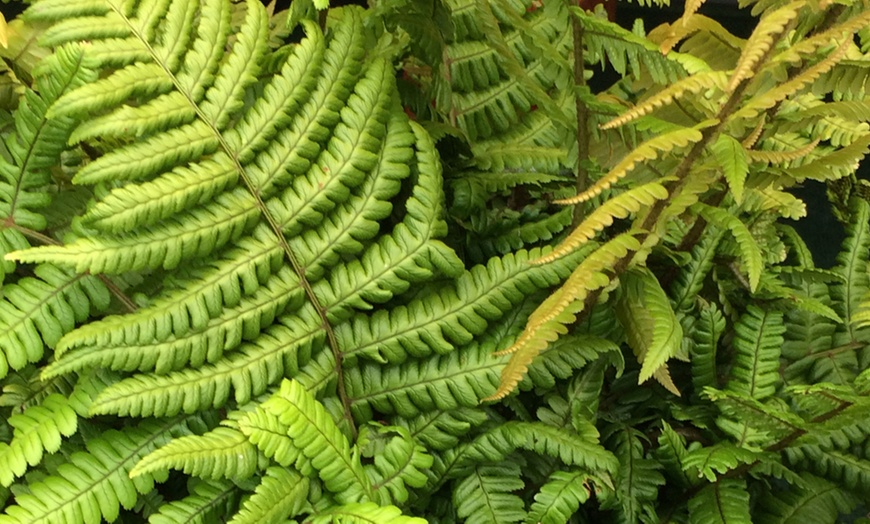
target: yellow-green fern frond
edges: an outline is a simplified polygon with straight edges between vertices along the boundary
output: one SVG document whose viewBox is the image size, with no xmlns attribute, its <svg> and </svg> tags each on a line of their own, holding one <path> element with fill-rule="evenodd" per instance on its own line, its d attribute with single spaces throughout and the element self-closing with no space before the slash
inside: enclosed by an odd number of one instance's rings
<svg viewBox="0 0 870 524">
<path fill-rule="evenodd" d="M 756 162 L 770 164 L 783 164 L 806 157 L 817 147 L 820 141 L 817 139 L 801 148 L 790 151 L 773 151 L 747 150 L 746 154 L 752 162 Z"/>
<path fill-rule="evenodd" d="M 619 298 L 617 302 L 617 310 L 620 320 L 626 331 L 628 341 L 642 367 L 638 379 L 641 384 L 653 376 L 670 391 L 679 394 L 667 371 L 666 362 L 678 353 L 682 345 L 683 330 L 671 306 L 668 298 L 655 276 L 648 270 L 632 270 L 623 274 L 620 278 Z"/>
<path fill-rule="evenodd" d="M 591 213 L 550 253 L 532 262 L 536 264 L 545 264 L 551 262 L 572 252 L 594 237 L 596 233 L 613 223 L 614 218 L 625 218 L 631 214 L 636 213 L 643 207 L 652 205 L 658 200 L 663 200 L 668 197 L 668 193 L 664 186 L 657 182 L 651 182 L 626 191 L 608 200 Z M 571 204 L 571 198 L 555 202 L 562 204 Z"/>
<path fill-rule="evenodd" d="M 695 94 L 714 88 L 724 91 L 728 78 L 726 73 L 721 71 L 710 71 L 697 73 L 677 81 L 646 99 L 625 113 L 601 125 L 601 129 L 608 129 L 623 125 L 647 114 L 665 105 L 673 102 L 688 93 Z"/>
<path fill-rule="evenodd" d="M 682 128 L 645 141 L 620 160 L 609 172 L 582 193 L 565 201 L 573 204 L 587 201 L 597 196 L 624 177 L 641 162 L 658 159 L 664 154 L 669 153 L 701 140 L 701 132 L 694 128 Z"/>
<path fill-rule="evenodd" d="M 727 91 L 734 91 L 741 82 L 754 75 L 754 69 L 758 62 L 771 47 L 787 25 L 791 23 L 797 15 L 799 10 L 805 3 L 801 0 L 797 0 L 766 14 L 761 19 L 746 43 L 736 66 L 727 85 Z"/>
<path fill-rule="evenodd" d="M 483 400 L 496 400 L 504 397 L 514 390 L 533 360 L 552 342 L 567 332 L 566 325 L 570 324 L 584 308 L 584 301 L 590 292 L 607 286 L 610 282 L 610 276 L 606 273 L 618 260 L 641 247 L 639 242 L 631 233 L 624 233 L 601 246 L 580 263 L 562 287 L 549 296 L 531 315 L 524 330 L 513 345 L 498 354 L 511 354 L 511 359 L 502 371 L 498 391 Z"/>
<path fill-rule="evenodd" d="M 722 169 L 723 174 L 736 202 L 741 203 L 743 199 L 746 178 L 749 172 L 749 164 L 746 151 L 740 143 L 732 137 L 724 134 L 722 134 L 709 146 L 712 151 L 714 157 Z"/>
<path fill-rule="evenodd" d="M 681 41 L 696 33 L 702 33 L 710 36 L 720 45 L 726 46 L 733 50 L 741 50 L 745 44 L 744 40 L 733 35 L 718 22 L 703 15 L 694 13 L 690 16 L 682 18 L 672 24 L 665 23 L 650 31 L 648 39 L 659 44 L 661 52 L 667 54 Z M 703 53 L 692 53 L 704 59 Z"/>
</svg>

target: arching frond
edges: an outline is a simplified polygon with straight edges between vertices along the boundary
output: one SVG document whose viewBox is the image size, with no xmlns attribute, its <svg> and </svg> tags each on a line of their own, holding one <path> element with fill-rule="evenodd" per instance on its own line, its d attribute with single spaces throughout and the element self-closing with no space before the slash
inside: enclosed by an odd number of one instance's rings
<svg viewBox="0 0 870 524">
<path fill-rule="evenodd" d="M 345 522 L 357 524 L 425 524 L 425 519 L 403 515 L 401 510 L 394 506 L 379 506 L 375 503 L 368 502 L 364 503 L 352 503 L 334 507 L 322 512 L 317 512 L 306 520 L 312 524 L 329 524 L 335 522 Z"/>
<path fill-rule="evenodd" d="M 552 252 L 538 259 L 533 263 L 540 264 L 551 262 L 575 250 L 594 237 L 594 235 L 613 223 L 614 218 L 625 218 L 632 213 L 637 213 L 644 207 L 652 206 L 656 201 L 668 198 L 668 192 L 660 183 L 652 182 L 626 191 L 608 200 L 589 214 Z M 571 199 L 565 199 L 555 203 L 568 204 L 578 203 Z"/>
<path fill-rule="evenodd" d="M 795 150 L 787 151 L 777 151 L 747 150 L 745 153 L 751 161 L 756 162 L 772 164 L 783 164 L 797 160 L 807 156 L 815 149 L 819 142 L 818 138 L 805 146 Z"/>
<path fill-rule="evenodd" d="M 241 479 L 250 477 L 256 470 L 258 464 L 257 449 L 239 430 L 228 427 L 219 427 L 202 435 L 191 435 L 174 439 L 167 444 L 145 456 L 130 471 L 131 479 L 144 474 L 151 474 L 175 469 L 180 470 L 187 474 L 206 479 Z"/>
<path fill-rule="evenodd" d="M 582 193 L 570 199 L 570 203 L 580 203 L 591 199 L 610 187 L 624 177 L 640 163 L 645 161 L 658 159 L 663 155 L 685 147 L 690 144 L 700 141 L 701 137 L 701 132 L 693 128 L 681 128 L 652 138 L 639 145 L 615 165 L 608 173 L 598 180 Z"/>
<path fill-rule="evenodd" d="M 754 68 L 785 28 L 797 15 L 804 2 L 800 0 L 788 4 L 773 11 L 768 12 L 762 17 L 743 49 L 737 64 L 732 73 L 727 86 L 728 91 L 734 91 L 739 84 L 746 79 L 752 77 L 755 73 Z"/>
<path fill-rule="evenodd" d="M 717 88 L 724 92 L 728 77 L 723 71 L 710 71 L 708 72 L 700 72 L 674 82 L 636 105 L 630 110 L 600 126 L 603 130 L 621 126 L 643 116 L 648 114 L 665 105 L 670 104 L 688 94 L 696 94 L 713 88 Z"/>
</svg>

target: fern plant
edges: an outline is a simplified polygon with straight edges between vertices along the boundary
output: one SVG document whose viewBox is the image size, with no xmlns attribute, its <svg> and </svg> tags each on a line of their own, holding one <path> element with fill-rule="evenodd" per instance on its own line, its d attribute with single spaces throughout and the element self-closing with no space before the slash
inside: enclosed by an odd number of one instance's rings
<svg viewBox="0 0 870 524">
<path fill-rule="evenodd" d="M 553 522 L 785 522 L 807 507 L 819 521 L 832 521 L 867 505 L 868 341 L 870 212 L 854 169 L 870 144 L 862 81 L 840 82 L 866 67 L 868 9 L 862 2 L 752 2 L 758 25 L 748 41 L 734 37 L 688 2 L 682 19 L 646 32 L 640 23 L 630 31 L 565 1 L 384 2 L 364 9 L 297 0 L 288 9 L 224 0 L 38 0 L 3 33 L 13 96 L 1 106 L 4 139 L 0 151 L 0 247 L 4 256 L 0 308 L 0 522 Z M 850 233 L 834 270 L 818 269 L 797 233 L 779 220 L 803 217 L 804 205 L 786 190 L 810 178 L 830 182 L 831 197 Z M 609 87 L 593 83 L 597 63 L 613 68 L 621 79 Z"/>
</svg>

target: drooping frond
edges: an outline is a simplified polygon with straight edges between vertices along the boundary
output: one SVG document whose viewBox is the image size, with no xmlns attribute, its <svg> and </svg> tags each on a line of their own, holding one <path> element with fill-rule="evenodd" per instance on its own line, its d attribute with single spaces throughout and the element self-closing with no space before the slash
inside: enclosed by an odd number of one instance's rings
<svg viewBox="0 0 870 524">
<path fill-rule="evenodd" d="M 752 234 L 745 224 L 737 217 L 720 208 L 715 208 L 705 204 L 698 203 L 692 206 L 692 210 L 709 222 L 724 230 L 729 230 L 734 237 L 740 250 L 743 267 L 749 279 L 750 290 L 754 291 L 758 286 L 764 266 L 764 263 L 760 249 Z"/>
<path fill-rule="evenodd" d="M 664 55 L 658 47 L 647 40 L 616 24 L 596 16 L 579 8 L 572 8 L 572 14 L 577 17 L 583 27 L 585 35 L 589 35 L 583 41 L 588 45 L 584 52 L 584 59 L 591 63 L 599 62 L 603 65 L 610 65 L 621 75 L 631 75 L 637 78 L 648 74 L 656 84 L 665 85 L 676 82 L 685 75 L 690 62 L 688 58 L 676 53 Z"/>
<path fill-rule="evenodd" d="M 745 154 L 753 162 L 772 164 L 784 164 L 806 157 L 815 149 L 820 140 L 817 139 L 802 147 L 794 150 L 786 151 L 774 151 L 752 150 L 747 150 Z"/>
<path fill-rule="evenodd" d="M 772 311 L 766 311 L 751 305 L 735 325 L 735 336 L 733 342 L 735 358 L 727 388 L 760 399 L 770 396 L 775 392 L 779 379 L 780 355 L 785 329 L 782 313 Z"/>
<path fill-rule="evenodd" d="M 22 412 L 9 417 L 8 424 L 13 428 L 12 439 L 9 443 L 0 442 L 0 486 L 8 487 L 16 477 L 21 477 L 29 466 L 35 466 L 41 462 L 44 452 L 53 453 L 59 450 L 63 437 L 69 437 L 77 431 L 77 417 L 66 398 L 58 394 L 51 394 L 39 403 L 26 409 Z"/>
<path fill-rule="evenodd" d="M 787 25 L 796 17 L 804 2 L 800 0 L 788 4 L 773 11 L 767 13 L 761 19 L 745 45 L 729 80 L 727 87 L 728 91 L 734 91 L 741 82 L 753 76 L 755 72 L 754 68 L 771 47 Z"/>
</svg>

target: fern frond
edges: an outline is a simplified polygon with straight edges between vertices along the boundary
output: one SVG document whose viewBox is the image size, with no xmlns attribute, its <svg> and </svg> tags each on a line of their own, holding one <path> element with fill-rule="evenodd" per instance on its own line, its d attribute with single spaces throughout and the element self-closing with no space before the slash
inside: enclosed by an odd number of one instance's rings
<svg viewBox="0 0 870 524">
<path fill-rule="evenodd" d="M 0 216 L 11 223 L 29 229 L 40 230 L 46 227 L 45 218 L 38 213 L 38 209 L 47 206 L 51 200 L 49 193 L 43 189 L 52 181 L 50 169 L 60 163 L 60 156 L 66 147 L 66 142 L 77 122 L 71 118 L 47 118 L 48 110 L 65 94 L 95 79 L 94 63 L 85 57 L 83 49 L 76 46 L 70 46 L 44 60 L 34 71 L 36 92 L 27 90 L 15 115 L 15 131 L 5 139 L 5 150 L 9 156 L 0 157 Z"/>
<path fill-rule="evenodd" d="M 272 459 L 283 467 L 292 467 L 306 476 L 312 476 L 314 471 L 310 461 L 294 443 L 288 435 L 289 426 L 283 423 L 274 415 L 258 405 L 251 411 L 246 413 L 238 422 L 239 429 L 266 457 Z"/>
<path fill-rule="evenodd" d="M 863 135 L 848 145 L 828 154 L 794 168 L 789 168 L 789 174 L 797 180 L 811 179 L 820 181 L 837 180 L 855 172 L 859 162 L 867 153 L 870 148 L 870 133 Z"/>
<path fill-rule="evenodd" d="M 666 482 L 659 470 L 661 466 L 655 461 L 645 457 L 644 448 L 642 437 L 637 430 L 626 426 L 614 425 L 612 434 L 608 439 L 619 462 L 619 468 L 617 472 L 615 498 L 608 506 L 615 505 L 621 522 L 640 522 L 642 515 L 652 510 L 652 503 L 657 498 L 659 487 Z"/>
<path fill-rule="evenodd" d="M 513 492 L 524 488 L 519 465 L 514 462 L 507 461 L 496 464 L 476 466 L 466 477 L 456 484 L 453 494 L 454 503 L 459 517 L 469 524 L 482 524 L 494 522 L 516 523 L 521 521 L 527 516 L 522 499 Z"/>
<path fill-rule="evenodd" d="M 581 470 L 570 470 L 568 471 L 557 471 L 550 475 L 546 482 L 534 496 L 535 501 L 531 506 L 524 522 L 528 524 L 559 524 L 567 521 L 591 495 L 591 490 L 588 484 L 590 478 L 589 474 Z"/>
<path fill-rule="evenodd" d="M 750 290 L 755 291 L 758 286 L 764 266 L 760 248 L 747 227 L 740 219 L 721 208 L 716 208 L 699 203 L 694 205 L 690 208 L 709 222 L 720 228 L 729 230 L 736 240 L 739 247 L 744 268 L 749 278 Z"/>
<path fill-rule="evenodd" d="M 690 451 L 686 455 L 682 460 L 684 471 L 697 471 L 698 477 L 703 477 L 712 482 L 716 482 L 718 475 L 724 474 L 742 464 L 751 464 L 759 459 L 759 453 L 742 448 L 726 442 L 721 442 L 712 446 L 704 447 Z"/>
<path fill-rule="evenodd" d="M 288 469 L 277 467 L 270 467 L 265 472 L 253 495 L 243 502 L 238 512 L 228 523 L 233 524 L 277 524 L 306 510 L 309 487 L 309 480 Z"/>
<path fill-rule="evenodd" d="M 238 487 L 228 481 L 200 481 L 192 485 L 189 490 L 190 494 L 178 500 L 160 506 L 159 511 L 149 517 L 149 524 L 176 524 L 180 522 L 195 524 L 208 524 L 229 514 L 235 510 L 240 495 Z"/>
<path fill-rule="evenodd" d="M 21 477 L 26 471 L 28 466 L 35 466 L 41 462 L 44 452 L 53 453 L 60 449 L 62 438 L 71 436 L 77 429 L 77 417 L 66 398 L 56 393 L 48 396 L 38 404 L 27 408 L 22 413 L 14 414 L 8 418 L 8 424 L 13 428 L 12 439 L 8 444 L 0 441 L 0 486 L 9 487 L 16 477 Z"/>
<path fill-rule="evenodd" d="M 59 520 L 97 524 L 103 520 L 112 521 L 118 517 L 121 507 L 129 509 L 135 504 L 139 493 L 146 493 L 153 488 L 155 480 L 152 475 L 144 475 L 134 480 L 129 479 L 128 472 L 140 458 L 170 439 L 169 431 L 181 424 L 183 419 L 149 421 L 122 431 L 109 430 L 99 437 L 86 441 L 87 452 L 77 452 L 70 457 L 68 462 L 60 467 L 55 475 L 45 478 L 42 482 L 30 484 L 30 493 L 16 497 L 16 505 L 7 507 L 0 520 L 4 524 L 24 521 L 31 522 L 55 522 Z"/>
<path fill-rule="evenodd" d="M 587 201 L 597 196 L 624 177 L 640 163 L 645 161 L 658 159 L 663 155 L 685 147 L 701 140 L 701 132 L 694 128 L 682 128 L 659 135 L 640 144 L 618 162 L 610 171 L 582 193 L 570 199 L 570 203 L 579 203 Z"/>
<path fill-rule="evenodd" d="M 174 439 L 165 445 L 142 458 L 130 471 L 130 477 L 134 478 L 144 474 L 150 474 L 176 469 L 190 475 L 206 479 L 243 479 L 251 477 L 258 467 L 257 449 L 238 429 L 227 427 L 219 427 L 202 435 L 190 435 Z"/>
<path fill-rule="evenodd" d="M 857 492 L 866 492 L 870 487 L 870 461 L 843 450 L 835 449 L 827 449 L 823 447 L 814 445 L 787 447 L 785 454 L 789 463 L 805 468 L 820 476 L 843 485 Z"/>
<path fill-rule="evenodd" d="M 699 394 L 706 387 L 718 387 L 718 377 L 716 363 L 719 339 L 723 335 L 725 328 L 725 318 L 715 304 L 709 304 L 701 307 L 696 321 L 692 327 L 691 336 L 692 343 L 690 354 L 692 369 L 692 382 L 695 393 Z"/>
<path fill-rule="evenodd" d="M 615 474 L 618 462 L 615 456 L 598 443 L 598 430 L 590 424 L 586 424 L 581 432 L 558 428 L 542 423 L 513 421 L 505 423 L 483 437 L 477 446 L 489 446 L 489 449 L 505 449 L 505 445 L 492 442 L 496 440 L 505 440 L 509 450 L 520 448 L 557 458 L 567 465 L 580 467 L 602 473 Z"/>
<path fill-rule="evenodd" d="M 589 214 L 552 252 L 534 261 L 537 264 L 544 264 L 555 260 L 575 250 L 594 237 L 597 233 L 613 223 L 614 218 L 625 218 L 632 213 L 637 213 L 644 207 L 652 206 L 656 201 L 668 198 L 668 192 L 660 183 L 652 182 L 628 190 L 608 200 Z M 555 201 L 560 204 L 575 204 L 574 198 Z"/>
<path fill-rule="evenodd" d="M 693 524 L 751 524 L 749 501 L 749 494 L 746 488 L 746 482 L 742 480 L 726 479 L 714 483 L 706 487 L 688 501 L 689 513 L 689 522 Z"/>
<path fill-rule="evenodd" d="M 286 433 L 320 476 L 326 488 L 333 492 L 340 501 L 349 502 L 368 499 L 374 500 L 373 488 L 362 467 L 357 450 L 352 450 L 350 445 L 331 417 L 321 404 L 297 382 L 286 379 L 281 385 L 281 390 L 263 404 L 263 408 L 287 427 Z"/>
<path fill-rule="evenodd" d="M 818 138 L 805 146 L 795 150 L 787 151 L 775 151 L 747 150 L 746 154 L 751 161 L 755 162 L 771 164 L 783 164 L 806 157 L 814 150 L 819 143 Z"/>
<path fill-rule="evenodd" d="M 396 426 L 373 428 L 366 426 L 373 431 L 367 434 L 361 433 L 356 444 L 362 449 L 363 456 L 372 456 L 374 464 L 366 469 L 375 491 L 382 503 L 405 503 L 409 497 L 408 487 L 419 488 L 425 485 L 427 481 L 426 471 L 432 466 L 433 458 L 424 447 L 414 441 L 409 431 L 404 428 Z"/>
<path fill-rule="evenodd" d="M 690 309 L 695 305 L 696 299 L 713 267 L 713 259 L 724 232 L 720 230 L 708 227 L 701 239 L 692 249 L 691 259 L 678 274 L 671 288 L 671 293 L 675 311 L 685 311 Z"/>
<path fill-rule="evenodd" d="M 620 299 L 617 303 L 617 314 L 626 331 L 626 337 L 641 365 L 641 370 L 638 380 L 640 384 L 654 376 L 673 393 L 677 388 L 670 380 L 667 373 L 666 362 L 677 354 L 681 347 L 683 335 L 683 331 L 666 295 L 655 276 L 649 271 L 632 270 L 621 275 Z"/>
<path fill-rule="evenodd" d="M 640 244 L 633 235 L 626 233 L 613 239 L 599 248 L 580 263 L 563 286 L 546 299 L 529 318 L 525 329 L 512 346 L 500 353 L 506 354 L 513 353 L 508 365 L 502 370 L 500 384 L 498 390 L 484 400 L 496 400 L 504 397 L 514 389 L 526 372 L 530 363 L 552 342 L 568 330 L 564 327 L 575 320 L 576 316 L 584 307 L 583 301 L 592 290 L 607 286 L 611 280 L 603 271 L 612 266 L 629 252 L 640 249 Z"/>
<path fill-rule="evenodd" d="M 54 347 L 63 335 L 71 331 L 77 323 L 85 321 L 94 313 L 105 310 L 109 305 L 110 297 L 107 288 L 95 277 L 87 275 L 76 275 L 46 263 L 33 269 L 34 277 L 24 277 L 14 284 L 3 285 L 3 297 L 0 301 L 0 379 L 7 374 L 9 367 L 19 370 L 29 363 L 38 362 L 43 356 L 45 346 Z"/>
<path fill-rule="evenodd" d="M 837 257 L 837 266 L 835 270 L 843 277 L 843 281 L 835 283 L 831 286 L 831 293 L 836 311 L 846 323 L 844 327 L 849 340 L 856 340 L 858 336 L 858 326 L 851 320 L 861 309 L 862 299 L 870 290 L 870 275 L 868 275 L 868 263 L 865 255 L 870 249 L 870 203 L 861 198 L 853 198 L 849 203 L 849 208 L 852 218 L 846 229 L 847 236 Z"/>
<path fill-rule="evenodd" d="M 695 94 L 715 88 L 724 92 L 728 78 L 725 72 L 719 71 L 700 72 L 679 80 L 673 83 L 634 106 L 633 108 L 619 116 L 599 126 L 602 129 L 610 129 L 623 125 L 648 114 L 689 94 Z"/>
<path fill-rule="evenodd" d="M 785 331 L 782 314 L 778 312 L 766 311 L 754 306 L 749 306 L 746 312 L 735 325 L 735 335 L 733 343 L 735 351 L 735 358 L 727 388 L 759 399 L 763 399 L 773 394 L 779 381 L 780 351 L 784 341 L 782 336 Z"/>
<path fill-rule="evenodd" d="M 432 411 L 407 420 L 399 418 L 397 422 L 408 429 L 415 440 L 423 443 L 427 449 L 438 451 L 448 450 L 456 446 L 461 438 L 467 434 L 471 428 L 483 424 L 487 419 L 486 414 L 480 410 L 468 408 L 460 408 L 455 410 L 443 411 Z"/>
<path fill-rule="evenodd" d="M 801 475 L 803 482 L 807 485 L 799 488 L 794 487 L 788 491 L 771 493 L 759 498 L 760 507 L 758 512 L 760 521 L 771 524 L 784 524 L 810 518 L 814 522 L 836 521 L 840 514 L 850 514 L 857 504 L 857 500 L 852 494 L 829 482 L 805 473 Z"/>
<path fill-rule="evenodd" d="M 803 5 L 803 1 L 795 1 L 765 14 L 759 21 L 745 45 L 727 85 L 727 90 L 732 93 L 741 82 L 754 75 L 754 69 L 758 62 L 771 47 L 778 36 L 793 19 L 797 16 L 798 12 Z"/>
<path fill-rule="evenodd" d="M 401 510 L 394 506 L 379 506 L 375 503 L 368 502 L 364 503 L 352 503 L 333 507 L 325 511 L 315 513 L 305 521 L 314 524 L 329 524 L 335 522 L 345 522 L 349 524 L 426 524 L 425 519 L 403 515 Z"/>
<path fill-rule="evenodd" d="M 739 204 L 743 202 L 743 191 L 746 184 L 746 175 L 749 174 L 749 162 L 747 158 L 747 152 L 739 142 L 730 136 L 722 134 L 710 145 L 713 155 L 721 168 L 735 201 Z"/>
</svg>

